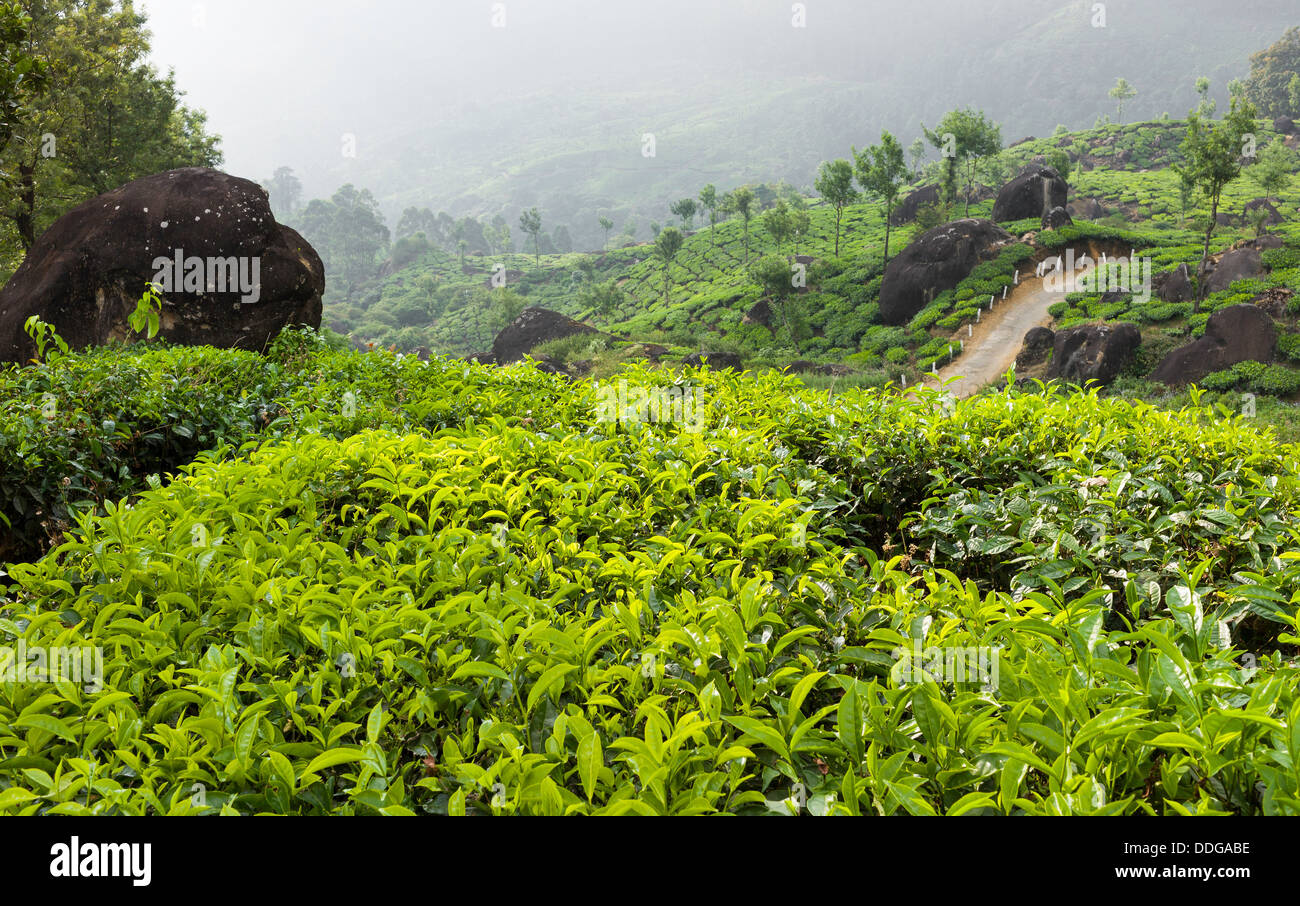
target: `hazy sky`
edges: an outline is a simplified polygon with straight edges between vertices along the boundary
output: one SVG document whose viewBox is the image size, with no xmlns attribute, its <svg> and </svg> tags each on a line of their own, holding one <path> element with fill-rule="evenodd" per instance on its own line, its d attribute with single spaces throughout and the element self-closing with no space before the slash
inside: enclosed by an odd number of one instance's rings
<svg viewBox="0 0 1300 906">
<path fill-rule="evenodd" d="M 849 69 L 871 68 L 870 52 L 909 26 L 900 11 L 913 5 L 892 0 L 865 1 L 813 0 L 805 4 L 807 28 L 791 28 L 792 4 L 781 0 L 512 0 L 500 4 L 483 0 L 142 0 L 153 34 L 153 59 L 160 69 L 173 68 L 190 105 L 207 110 L 212 128 L 223 136 L 228 170 L 242 175 L 264 177 L 274 167 L 327 148 L 336 155 L 342 133 L 356 133 L 359 142 L 382 141 L 403 133 L 405 123 L 453 115 L 457 104 L 489 105 L 495 99 L 584 87 L 633 92 L 679 81 L 705 91 L 710 74 L 742 79 L 747 74 L 824 73 L 837 61 Z M 930 10 L 969 9 L 971 4 L 931 0 Z M 834 54 L 830 48 L 849 42 L 861 49 L 861 55 Z M 499 7 L 504 7 L 504 27 L 496 27 Z"/>
<path fill-rule="evenodd" d="M 790 174 L 797 184 L 809 182 L 817 164 L 892 129 L 906 144 L 949 108 L 977 106 L 1004 124 L 1008 141 L 1061 124 L 1082 128 L 1113 107 L 1106 92 L 1120 74 L 1136 81 L 1140 94 L 1127 111 L 1132 118 L 1178 115 L 1194 103 L 1194 77 L 1209 75 L 1220 98 L 1230 77 L 1245 75 L 1247 55 L 1276 39 L 1295 16 L 1294 0 L 1106 0 L 1107 27 L 1096 28 L 1093 0 L 625 0 L 138 0 L 149 16 L 155 65 L 173 69 L 189 105 L 207 110 L 211 130 L 221 135 L 227 172 L 263 180 L 282 164 L 296 169 L 308 197 L 327 197 L 346 181 L 374 189 L 390 212 L 410 203 L 458 206 L 476 214 L 524 201 L 522 193 L 540 185 L 567 191 L 595 170 L 550 180 L 549 156 L 608 148 L 600 127 L 611 123 L 633 154 L 642 129 L 689 129 L 699 139 L 690 163 L 703 169 L 713 149 L 729 164 L 754 158 L 745 180 Z M 793 114 L 809 118 L 806 130 L 772 129 L 773 117 L 789 117 L 774 98 L 787 87 L 800 90 Z M 494 170 L 525 175 L 485 189 Z M 345 134 L 355 136 L 357 157 L 342 153 Z M 672 191 L 689 189 L 698 174 L 691 170 Z M 801 6 L 804 27 L 792 27 Z"/>
</svg>

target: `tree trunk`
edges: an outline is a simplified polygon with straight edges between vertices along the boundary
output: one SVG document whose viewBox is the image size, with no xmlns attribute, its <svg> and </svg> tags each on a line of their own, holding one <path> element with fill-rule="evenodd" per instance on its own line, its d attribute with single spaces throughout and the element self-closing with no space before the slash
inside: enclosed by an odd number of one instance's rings
<svg viewBox="0 0 1300 906">
<path fill-rule="evenodd" d="M 1198 286 L 1193 308 L 1193 314 L 1199 313 L 1200 304 L 1204 297 L 1206 288 L 1205 281 L 1205 268 L 1208 257 L 1208 250 L 1212 233 L 1216 225 L 1217 209 L 1219 202 L 1219 194 L 1215 192 L 1212 196 L 1212 204 L 1203 246 L 1203 254 L 1197 271 Z"/>
<path fill-rule="evenodd" d="M 14 217 L 15 224 L 25 253 L 29 252 L 36 239 L 35 230 L 35 209 L 36 201 L 34 177 L 36 165 L 24 162 L 19 164 L 19 189 L 18 196 L 20 205 Z"/>
<path fill-rule="evenodd" d="M 836 208 L 836 223 L 835 246 L 835 256 L 839 258 L 839 249 L 842 209 L 843 208 Z"/>
</svg>

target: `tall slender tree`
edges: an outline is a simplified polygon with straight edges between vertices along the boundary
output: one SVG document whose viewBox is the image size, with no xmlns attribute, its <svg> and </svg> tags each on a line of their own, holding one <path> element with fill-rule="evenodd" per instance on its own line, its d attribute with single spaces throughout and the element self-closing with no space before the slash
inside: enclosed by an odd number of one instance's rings
<svg viewBox="0 0 1300 906">
<path fill-rule="evenodd" d="M 683 235 L 674 227 L 668 227 L 661 230 L 654 243 L 654 254 L 660 260 L 662 267 L 664 294 L 665 304 L 669 301 L 671 282 L 670 267 L 676 255 L 680 250 L 684 241 Z"/>
<path fill-rule="evenodd" d="M 747 265 L 749 259 L 749 226 L 754 214 L 754 193 L 748 186 L 741 186 L 731 192 L 728 198 L 730 208 L 742 217 L 743 225 L 744 259 Z"/>
<path fill-rule="evenodd" d="M 709 184 L 702 188 L 698 196 L 701 209 L 708 212 L 710 221 L 710 233 L 711 245 L 716 246 L 716 239 L 715 228 L 718 221 L 718 197 L 715 185 Z"/>
<path fill-rule="evenodd" d="M 859 196 L 853 185 L 853 166 L 848 160 L 839 159 L 822 163 L 814 188 L 835 211 L 835 234 L 834 255 L 839 256 L 842 217 L 844 209 Z"/>
<path fill-rule="evenodd" d="M 907 169 L 902 146 L 892 134 L 886 131 L 882 133 L 880 144 L 865 149 L 860 153 L 853 149 L 857 181 L 867 195 L 885 204 L 885 228 L 884 262 L 888 264 L 892 210 L 907 174 Z"/>
<path fill-rule="evenodd" d="M 535 267 L 540 267 L 540 239 L 542 228 L 542 218 L 537 208 L 534 207 L 522 213 L 520 219 L 521 230 L 532 237 L 535 249 Z"/>
<path fill-rule="evenodd" d="M 1121 124 L 1124 122 L 1123 117 L 1123 109 L 1126 102 L 1131 99 L 1137 96 L 1138 92 L 1123 78 L 1117 78 L 1116 83 L 1109 92 L 1109 96 L 1117 102 L 1117 114 L 1116 121 Z"/>
<path fill-rule="evenodd" d="M 1244 137 L 1254 131 L 1256 110 L 1253 104 L 1239 97 L 1234 97 L 1228 114 L 1220 121 L 1214 121 L 1203 116 L 1199 110 L 1189 111 L 1185 137 L 1180 148 L 1185 162 L 1175 167 L 1181 178 L 1201 191 L 1209 203 L 1209 212 L 1206 219 L 1202 255 L 1198 268 L 1198 290 L 1193 310 L 1196 314 L 1206 291 L 1205 273 L 1211 238 L 1216 225 L 1217 214 L 1223 190 L 1241 174 Z"/>
</svg>

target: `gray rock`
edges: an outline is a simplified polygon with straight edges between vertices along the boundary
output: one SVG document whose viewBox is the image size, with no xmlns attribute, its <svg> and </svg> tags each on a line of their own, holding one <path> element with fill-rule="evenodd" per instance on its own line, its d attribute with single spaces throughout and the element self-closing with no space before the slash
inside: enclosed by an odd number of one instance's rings
<svg viewBox="0 0 1300 906">
<path fill-rule="evenodd" d="M 1151 379 L 1172 385 L 1184 384 L 1200 380 L 1210 373 L 1226 369 L 1239 362 L 1251 360 L 1265 362 L 1271 361 L 1276 341 L 1276 328 L 1272 319 L 1265 311 L 1252 304 L 1241 304 L 1223 308 L 1211 314 L 1202 337 L 1171 352 L 1152 373 Z"/>
<path fill-rule="evenodd" d="M 1041 218 L 1043 214 L 1056 207 L 1063 207 L 1067 204 L 1068 184 L 1053 167 L 1038 166 L 1027 169 L 1005 185 L 997 195 L 991 218 L 998 222 L 1014 221 L 1029 218 Z"/>
<path fill-rule="evenodd" d="M 879 298 L 879 318 L 884 324 L 897 325 L 904 324 L 942 292 L 956 286 L 981 261 L 993 256 L 1001 246 L 1013 240 L 1012 235 L 990 220 L 969 218 L 951 222 L 926 231 L 889 262 L 884 273 Z"/>
<path fill-rule="evenodd" d="M 1053 357 L 1047 372 L 1048 379 L 1062 379 L 1070 383 L 1084 385 L 1092 381 L 1104 385 L 1113 381 L 1141 344 L 1141 336 L 1135 325 L 1125 323 L 1104 323 L 1083 325 L 1056 332 L 1054 340 Z"/>
</svg>

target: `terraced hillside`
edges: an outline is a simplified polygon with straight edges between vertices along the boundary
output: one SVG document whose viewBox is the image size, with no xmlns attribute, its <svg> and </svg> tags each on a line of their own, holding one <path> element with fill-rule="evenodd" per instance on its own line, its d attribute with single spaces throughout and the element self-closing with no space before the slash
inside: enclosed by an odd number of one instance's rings
<svg viewBox="0 0 1300 906">
<path fill-rule="evenodd" d="M 669 289 L 665 296 L 662 264 L 648 243 L 587 254 L 467 256 L 463 260 L 435 249 L 377 282 L 361 304 L 327 310 L 330 325 L 361 340 L 408 351 L 423 347 L 457 355 L 487 350 L 501 321 L 494 319 L 493 272 L 499 273 L 519 304 L 538 305 L 590 321 L 631 342 L 668 346 L 668 361 L 699 349 L 741 353 L 751 365 L 780 367 L 796 359 L 847 366 L 857 373 L 845 379 L 856 383 L 914 382 L 930 370 L 952 365 L 985 297 L 999 297 L 1039 261 L 1071 246 L 1103 245 L 1149 257 L 1155 275 L 1199 261 L 1202 235 L 1193 227 L 1206 210 L 1198 198 L 1183 199 L 1175 169 L 1185 125 L 1177 121 L 1099 128 L 1022 141 L 981 166 L 983 178 L 996 185 L 1034 160 L 1066 160 L 1075 226 L 1043 231 L 1036 220 L 1004 224 L 1015 236 L 1029 235 L 1033 241 L 1009 246 L 903 327 L 880 324 L 876 306 L 884 265 L 885 211 L 880 203 L 854 203 L 844 211 L 839 257 L 834 257 L 835 211 L 816 198 L 787 200 L 807 207 L 809 231 L 779 247 L 758 211 L 746 227 L 739 217 L 687 233 L 685 243 L 668 267 Z M 1095 318 L 1163 325 L 1147 348 L 1169 350 L 1173 330 L 1192 337 L 1205 320 L 1178 319 L 1180 310 L 1158 301 L 1133 305 L 1131 297 L 1100 299 L 1070 296 L 1052 307 L 1057 327 Z M 752 266 L 772 254 L 807 262 L 805 288 L 788 304 L 796 325 L 793 340 L 783 317 L 769 316 L 765 325 L 745 316 L 765 297 Z M 1218 253 L 1255 235 L 1242 210 L 1262 193 L 1249 168 L 1227 188 L 1221 207 L 1231 221 L 1217 228 L 1210 251 Z M 1268 228 L 1294 250 L 1300 243 L 1300 183 L 1294 180 L 1272 199 L 1283 224 Z M 606 317 L 584 306 L 583 287 L 612 281 L 625 293 L 622 303 Z M 1300 287 L 1286 251 L 1272 254 L 1275 266 L 1256 289 Z M 890 254 L 895 255 L 924 228 L 915 222 L 892 229 Z M 996 186 L 988 185 L 969 206 L 969 216 L 989 217 Z M 1261 119 L 1256 139 L 1260 148 L 1285 139 Z M 936 178 L 933 166 L 909 191 Z M 1206 312 L 1227 300 L 1212 298 Z"/>
</svg>

